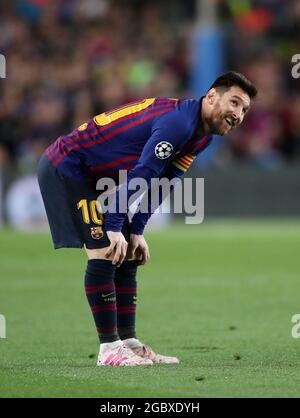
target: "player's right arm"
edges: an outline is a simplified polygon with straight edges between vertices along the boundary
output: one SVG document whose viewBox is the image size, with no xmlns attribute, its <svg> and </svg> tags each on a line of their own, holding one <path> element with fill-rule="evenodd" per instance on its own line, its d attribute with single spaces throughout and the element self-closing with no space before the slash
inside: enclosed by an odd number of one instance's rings
<svg viewBox="0 0 300 418">
<path fill-rule="evenodd" d="M 201 153 L 205 150 L 212 140 L 212 136 L 205 136 L 198 141 L 190 151 L 189 153 L 180 156 L 174 159 L 169 165 L 166 172 L 164 173 L 163 177 L 167 178 L 169 181 L 173 180 L 173 182 L 170 188 L 170 192 L 172 192 L 177 184 L 175 180 L 180 181 L 180 180 L 188 169 L 189 169 L 199 153 Z M 160 190 L 160 192 L 158 201 L 156 201 L 157 204 L 154 208 L 153 203 L 151 196 L 153 190 L 149 189 L 147 194 L 145 194 L 143 198 L 148 204 L 148 209 L 146 214 L 140 211 L 135 214 L 130 225 L 132 234 L 142 235 L 144 233 L 144 229 L 147 223 L 151 216 L 160 205 L 167 196 L 163 196 Z M 142 200 L 141 206 L 144 207 Z"/>
<path fill-rule="evenodd" d="M 135 213 L 130 224 L 130 229 L 132 234 L 139 235 L 143 235 L 145 227 L 149 220 L 152 215 L 155 211 L 162 203 L 167 196 L 164 196 L 160 190 L 159 194 L 159 198 L 156 202 L 156 206 L 153 206 L 153 202 L 152 195 L 153 192 L 151 188 L 149 188 L 147 193 L 143 197 L 141 203 L 141 207 L 144 207 L 143 201 L 148 204 L 148 209 L 146 213 L 141 211 Z M 169 181 L 173 181 L 170 188 L 170 192 L 172 192 L 176 186 L 176 183 L 179 182 L 185 173 L 190 167 L 196 156 L 193 152 L 181 157 L 173 160 L 170 164 L 167 170 L 164 174 L 163 177 L 168 179 Z"/>
<path fill-rule="evenodd" d="M 128 189 L 128 185 L 130 181 L 136 178 L 141 178 L 145 180 L 149 189 L 152 178 L 160 178 L 167 170 L 168 166 L 174 155 L 189 139 L 189 131 L 185 119 L 180 118 L 177 111 L 173 111 L 160 118 L 158 122 L 154 125 L 151 136 L 145 145 L 143 151 L 137 164 L 128 174 L 127 178 L 127 182 L 120 186 L 116 192 L 114 200 L 111 207 L 115 211 L 108 209 L 105 218 L 105 225 L 106 231 L 120 232 L 129 209 L 128 204 L 131 197 L 137 191 Z M 159 153 L 161 143 L 167 144 L 166 154 Z"/>
</svg>

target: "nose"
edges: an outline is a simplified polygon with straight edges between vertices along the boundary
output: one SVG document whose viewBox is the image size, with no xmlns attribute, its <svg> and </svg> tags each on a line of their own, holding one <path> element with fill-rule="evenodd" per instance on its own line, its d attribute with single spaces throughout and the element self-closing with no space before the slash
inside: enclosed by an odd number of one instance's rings
<svg viewBox="0 0 300 418">
<path fill-rule="evenodd" d="M 239 120 L 241 119 L 243 110 L 241 107 L 240 109 L 236 109 L 233 111 L 233 115 L 234 119 Z"/>
</svg>

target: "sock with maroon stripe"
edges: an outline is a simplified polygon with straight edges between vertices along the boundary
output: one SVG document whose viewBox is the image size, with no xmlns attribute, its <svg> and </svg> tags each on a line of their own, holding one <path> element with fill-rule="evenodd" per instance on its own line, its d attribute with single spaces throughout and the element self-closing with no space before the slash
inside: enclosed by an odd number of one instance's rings
<svg viewBox="0 0 300 418">
<path fill-rule="evenodd" d="M 135 326 L 136 314 L 136 306 L 137 284 L 136 277 L 137 269 L 137 265 L 135 261 L 124 261 L 121 266 L 116 269 L 115 278 L 117 309 L 117 317 L 118 333 L 122 341 L 123 340 L 131 338 L 136 338 Z"/>
<path fill-rule="evenodd" d="M 119 340 L 119 336 L 117 330 L 117 316 L 116 293 L 115 289 L 114 278 L 116 268 L 110 260 L 93 259 L 88 261 L 85 276 L 85 291 L 94 319 L 99 338 L 101 343 L 109 343 Z"/>
</svg>

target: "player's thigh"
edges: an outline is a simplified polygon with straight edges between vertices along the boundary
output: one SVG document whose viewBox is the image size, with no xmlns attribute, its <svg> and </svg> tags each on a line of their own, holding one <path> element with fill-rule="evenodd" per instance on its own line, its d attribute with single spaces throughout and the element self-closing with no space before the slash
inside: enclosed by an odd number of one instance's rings
<svg viewBox="0 0 300 418">
<path fill-rule="evenodd" d="M 90 190 L 86 196 L 80 198 L 79 203 L 77 197 L 77 208 L 79 204 L 82 209 L 84 204 L 84 209 L 81 213 L 77 211 L 76 216 L 76 224 L 81 230 L 81 235 L 84 241 L 84 246 L 88 259 L 103 259 L 112 260 L 114 256 L 114 252 L 107 258 L 106 253 L 110 245 L 110 241 L 105 229 L 105 216 L 102 212 L 100 205 L 97 200 L 97 194 Z M 130 240 L 130 231 L 128 218 L 126 216 L 121 233 L 122 232 L 128 244 Z M 87 214 L 90 209 L 90 216 Z"/>
<path fill-rule="evenodd" d="M 104 228 L 104 215 L 98 201 L 98 193 L 96 189 L 95 190 L 88 184 L 80 183 L 67 179 L 66 180 L 66 187 L 68 194 L 71 215 L 84 248 L 90 252 L 98 252 L 100 249 L 102 253 L 104 253 L 103 249 L 109 246 L 110 242 Z"/>
<path fill-rule="evenodd" d="M 88 253 L 88 258 L 106 258 L 105 253 L 110 244 L 109 239 L 105 231 L 104 224 L 104 216 L 98 202 L 98 198 L 99 192 L 95 189 L 87 182 L 81 181 L 60 175 L 57 170 L 52 167 L 45 154 L 39 163 L 38 176 L 39 183 L 47 214 L 55 248 L 86 248 Z M 129 230 L 128 221 L 124 222 L 124 233 L 125 237 L 129 242 Z"/>
</svg>

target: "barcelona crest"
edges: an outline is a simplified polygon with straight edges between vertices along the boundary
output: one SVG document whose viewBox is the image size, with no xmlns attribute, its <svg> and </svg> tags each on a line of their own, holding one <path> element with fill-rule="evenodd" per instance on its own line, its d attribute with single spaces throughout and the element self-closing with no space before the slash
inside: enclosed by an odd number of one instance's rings
<svg viewBox="0 0 300 418">
<path fill-rule="evenodd" d="M 91 227 L 91 237 L 94 239 L 101 239 L 103 236 L 104 235 L 102 227 L 98 226 L 96 227 Z"/>
</svg>

